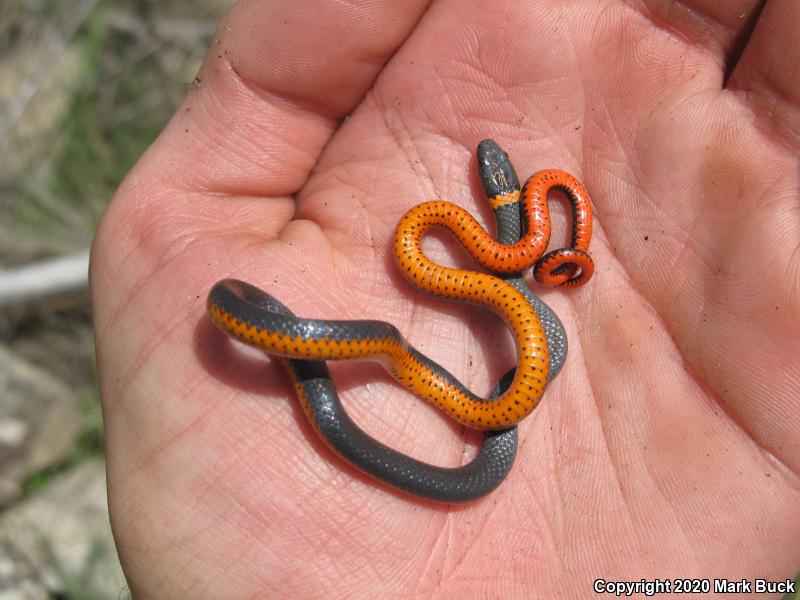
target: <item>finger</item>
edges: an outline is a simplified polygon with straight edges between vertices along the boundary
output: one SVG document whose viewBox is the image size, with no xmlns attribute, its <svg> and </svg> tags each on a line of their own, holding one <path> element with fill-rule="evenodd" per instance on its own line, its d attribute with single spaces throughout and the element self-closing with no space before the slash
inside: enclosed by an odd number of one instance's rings
<svg viewBox="0 0 800 600">
<path fill-rule="evenodd" d="M 125 290 L 150 277 L 155 264 L 163 264 L 165 256 L 174 254 L 169 248 L 183 248 L 200 232 L 216 231 L 249 233 L 254 244 L 275 237 L 291 219 L 295 209 L 291 200 L 253 205 L 250 197 L 284 197 L 300 189 L 341 118 L 353 109 L 384 65 L 413 28 L 427 0 L 399 3 L 377 0 L 354 3 L 310 0 L 300 3 L 289 0 L 241 0 L 224 20 L 194 84 L 169 125 L 123 183 L 97 232 L 93 246 L 92 285 L 97 290 Z M 242 202 L 208 203 L 211 194 L 243 196 Z M 127 266 L 121 276 L 118 266 L 124 262 Z"/>
<path fill-rule="evenodd" d="M 728 87 L 743 93 L 743 98 L 753 110 L 763 127 L 796 148 L 800 145 L 800 60 L 800 4 L 794 0 L 775 0 L 767 3 L 757 23 L 751 38 L 732 74 Z"/>
<path fill-rule="evenodd" d="M 237 245 L 262 244 L 293 218 L 292 200 L 255 205 L 246 198 L 225 211 L 220 202 L 208 202 L 209 195 L 284 196 L 300 188 L 341 118 L 353 109 L 384 65 L 412 29 L 425 6 L 424 0 L 400 3 L 378 0 L 353 3 L 310 0 L 300 3 L 289 0 L 241 0 L 222 23 L 196 82 L 172 121 L 122 185 L 96 234 L 92 257 L 92 285 L 96 306 L 96 324 L 99 337 L 138 290 L 186 289 L 184 276 L 200 288 L 206 284 L 198 274 L 198 265 L 221 264 L 223 274 L 230 265 L 221 260 L 217 240 L 205 232 L 236 229 L 231 213 L 240 212 L 239 222 L 251 228 L 238 238 Z M 213 279 L 219 274 L 204 274 Z"/>
<path fill-rule="evenodd" d="M 656 24 L 677 33 L 694 45 L 699 45 L 719 51 L 721 55 L 730 59 L 732 54 L 736 54 L 739 42 L 751 29 L 753 20 L 757 17 L 761 0 L 733 0 L 722 2 L 715 0 L 685 0 L 678 2 L 671 0 L 644 0 L 645 14 Z"/>
<path fill-rule="evenodd" d="M 146 165 L 162 173 L 167 167 L 171 184 L 184 189 L 265 196 L 288 194 L 300 188 L 341 118 L 353 109 L 384 65 L 409 33 L 427 4 L 426 0 L 398 3 L 375 0 L 355 3 L 308 0 L 300 3 L 287 0 L 241 0 L 221 24 L 207 58 L 179 111 L 147 158 Z"/>
</svg>

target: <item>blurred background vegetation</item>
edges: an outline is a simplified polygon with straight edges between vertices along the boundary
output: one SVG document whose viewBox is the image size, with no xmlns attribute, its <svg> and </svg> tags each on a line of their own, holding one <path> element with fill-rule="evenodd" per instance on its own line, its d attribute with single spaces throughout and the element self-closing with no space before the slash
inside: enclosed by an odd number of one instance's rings
<svg viewBox="0 0 800 600">
<path fill-rule="evenodd" d="M 234 0 L 1 0 L 0 5 L 0 270 L 89 248 L 96 225 L 120 181 L 172 115 L 193 80 L 218 23 Z M 4 513 L 43 493 L 54 480 L 88 460 L 100 461 L 103 453 L 102 422 L 97 388 L 88 294 L 84 291 L 65 300 L 7 308 L 0 312 L 0 345 L 13 357 L 40 369 L 73 391 L 82 420 L 72 448 L 45 466 L 24 474 L 18 496 L 3 507 Z M 94 543 L 84 566 L 67 570 L 51 552 L 46 552 L 52 581 L 45 581 L 48 596 L 3 594 L 2 598 L 44 597 L 77 598 L 112 597 L 92 583 L 85 572 L 97 551 Z M 0 575 L 0 592 L 11 590 L 13 582 Z"/>
</svg>

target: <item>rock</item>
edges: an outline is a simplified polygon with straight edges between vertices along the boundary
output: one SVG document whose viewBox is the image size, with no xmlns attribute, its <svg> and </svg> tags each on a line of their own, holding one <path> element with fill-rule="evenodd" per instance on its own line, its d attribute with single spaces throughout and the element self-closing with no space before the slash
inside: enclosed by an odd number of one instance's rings
<svg viewBox="0 0 800 600">
<path fill-rule="evenodd" d="M 63 461 L 73 449 L 82 428 L 82 418 L 75 395 L 64 384 L 45 371 L 19 358 L 0 345 L 0 506 L 6 505 L 21 494 L 21 482 L 30 474 Z"/>
<path fill-rule="evenodd" d="M 35 568 L 13 545 L 5 542 L 0 542 L 0 600 L 49 600 L 51 596 L 46 587 L 40 582 Z"/>
<path fill-rule="evenodd" d="M 0 548 L 9 548 L 11 555 L 23 557 L 32 568 L 37 580 L 54 593 L 71 598 L 122 598 L 129 597 L 125 580 L 118 559 L 109 523 L 104 464 L 100 458 L 86 460 L 70 471 L 58 476 L 40 493 L 17 504 L 0 515 Z M 0 590 L 2 586 L 4 568 L 0 555 Z M 0 600 L 5 599 L 0 592 Z"/>
</svg>

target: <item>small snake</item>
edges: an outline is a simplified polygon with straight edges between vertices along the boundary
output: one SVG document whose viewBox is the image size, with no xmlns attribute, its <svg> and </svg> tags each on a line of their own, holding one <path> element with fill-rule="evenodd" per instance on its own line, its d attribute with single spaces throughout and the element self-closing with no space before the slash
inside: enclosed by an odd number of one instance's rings
<svg viewBox="0 0 800 600">
<path fill-rule="evenodd" d="M 318 433 L 341 456 L 367 473 L 406 492 L 438 501 L 463 502 L 477 498 L 496 488 L 510 470 L 516 451 L 516 428 L 505 428 L 515 422 L 503 412 L 486 411 L 467 424 L 487 431 L 483 447 L 474 461 L 453 469 L 431 466 L 396 452 L 371 438 L 354 424 L 341 405 L 323 359 L 369 358 L 388 361 L 390 373 L 412 390 L 438 389 L 440 393 L 465 397 L 484 406 L 494 406 L 499 400 L 477 398 L 441 367 L 411 347 L 393 326 L 380 321 L 329 321 L 298 318 L 270 295 L 248 284 L 227 279 L 215 285 L 208 298 L 208 308 L 214 322 L 232 336 L 280 357 L 294 384 L 305 411 Z M 493 206 L 498 223 L 498 242 L 491 241 L 499 250 L 494 257 L 509 264 L 518 254 L 528 254 L 538 262 L 534 269 L 553 276 L 555 284 L 583 283 L 591 274 L 591 260 L 587 252 L 591 229 L 588 197 L 574 178 L 556 170 L 539 173 L 529 180 L 520 202 L 519 182 L 505 153 L 490 139 L 479 144 L 478 158 L 481 180 Z M 516 337 L 536 352 L 517 351 L 541 384 L 528 403 L 532 411 L 546 384 L 562 367 L 566 354 L 566 337 L 561 323 L 548 306 L 531 293 L 518 274 L 506 276 L 505 281 L 478 273 L 438 267 L 426 259 L 418 247 L 425 229 L 455 215 L 462 222 L 450 228 L 464 242 L 464 214 L 479 228 L 469 230 L 469 238 L 485 233 L 465 210 L 450 204 L 434 201 L 413 208 L 401 221 L 396 238 L 398 261 L 414 284 L 443 295 L 469 301 L 479 298 L 494 308 L 514 305 L 504 313 L 523 332 Z M 549 216 L 546 211 L 546 193 L 552 187 L 564 188 L 573 206 L 573 245 L 581 247 L 552 252 L 542 258 L 518 241 L 522 222 L 529 220 L 547 225 L 544 247 L 549 239 Z M 520 366 L 503 376 L 492 397 L 509 398 L 508 385 L 532 389 L 531 378 L 520 377 Z M 542 236 L 528 233 L 521 238 L 541 247 Z M 428 277 L 433 267 L 444 271 L 444 277 Z M 479 294 L 474 290 L 481 285 L 495 294 Z M 460 285 L 466 298 L 458 298 L 453 292 Z M 542 197 L 543 208 L 529 208 Z M 454 404 L 443 401 L 438 403 L 446 409 Z M 542 188 L 541 180 L 550 182 Z M 429 209 L 442 206 L 438 212 Z"/>
</svg>

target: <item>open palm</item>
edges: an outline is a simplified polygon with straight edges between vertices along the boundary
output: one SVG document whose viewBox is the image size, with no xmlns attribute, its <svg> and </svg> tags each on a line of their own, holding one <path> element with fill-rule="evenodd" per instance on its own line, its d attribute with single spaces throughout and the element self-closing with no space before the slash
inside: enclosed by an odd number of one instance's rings
<svg viewBox="0 0 800 600">
<path fill-rule="evenodd" d="M 243 0 L 222 24 L 208 58 L 178 114 L 122 185 L 99 231 L 93 250 L 92 286 L 108 448 L 110 509 L 120 555 L 136 598 L 384 597 L 592 597 L 595 579 L 791 577 L 798 566 L 800 507 L 800 220 L 798 150 L 800 135 L 800 3 L 772 1 L 757 16 L 758 0 L 662 2 L 390 2 L 346 3 Z M 514 361 L 513 347 L 500 322 L 484 311 L 423 296 L 404 283 L 390 256 L 393 228 L 406 209 L 429 198 L 449 199 L 491 223 L 475 172 L 474 146 L 491 136 L 507 150 L 521 178 L 548 167 L 570 170 L 587 184 L 595 210 L 595 278 L 580 290 L 540 290 L 567 326 L 571 355 L 534 414 L 520 425 L 521 450 L 510 476 L 492 496 L 465 506 L 447 507 L 410 498 L 362 476 L 324 447 L 306 421 L 277 363 L 224 337 L 205 316 L 205 297 L 215 280 L 237 276 L 269 291 L 302 317 L 389 320 L 420 349 L 482 395 Z M 379 367 L 364 363 L 336 363 L 331 370 L 351 415 L 376 438 L 415 457 L 450 467 L 463 463 L 481 438 L 401 390 Z M 436 262 L 474 266 L 449 236 L 429 238 L 426 248 Z M 555 237 L 567 238 L 563 210 L 554 221 Z"/>
</svg>

